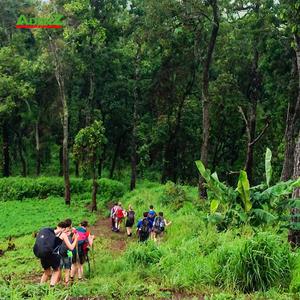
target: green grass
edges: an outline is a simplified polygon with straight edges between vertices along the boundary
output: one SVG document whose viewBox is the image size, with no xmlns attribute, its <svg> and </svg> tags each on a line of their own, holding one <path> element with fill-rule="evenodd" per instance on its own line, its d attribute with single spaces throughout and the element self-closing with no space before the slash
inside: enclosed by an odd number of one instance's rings
<svg viewBox="0 0 300 300">
<path fill-rule="evenodd" d="M 63 198 L 59 197 L 50 197 L 44 200 L 36 199 L 31 199 L 19 201 L 0 202 L 0 219 L 6 221 L 1 223 L 0 240 L 11 236 L 16 237 L 32 233 L 43 227 L 55 226 L 60 221 L 67 218 L 71 218 L 74 224 L 77 224 L 84 219 L 86 219 L 93 223 L 97 219 L 95 215 L 90 213 L 85 206 L 87 202 L 74 198 L 70 207 L 69 207 L 64 204 Z"/>
<path fill-rule="evenodd" d="M 33 256 L 32 249 L 34 238 L 29 234 L 43 226 L 55 225 L 59 219 L 71 217 L 75 223 L 86 217 L 91 223 L 97 218 L 84 209 L 91 195 L 85 194 L 74 196 L 71 208 L 65 207 L 62 198 L 52 197 L 42 201 L 38 199 L 0 203 L 0 217 L 5 220 L 1 238 L 0 249 L 6 249 L 8 242 L 5 238 L 11 235 L 20 237 L 13 239 L 17 250 L 7 252 L 0 259 L 0 299 L 64 299 L 68 296 L 100 296 L 106 299 L 171 299 L 173 292 L 182 295 L 182 299 L 195 299 L 203 294 L 207 300 L 238 299 L 299 299 L 300 257 L 297 251 L 291 258 L 291 284 L 289 285 L 289 271 L 281 264 L 285 264 L 285 253 L 288 249 L 283 236 L 274 237 L 273 228 L 264 228 L 265 231 L 258 239 L 250 226 L 228 230 L 219 234 L 214 227 L 205 223 L 206 205 L 198 202 L 196 188 L 186 186 L 182 187 L 174 187 L 171 183 L 166 186 L 146 181 L 139 184 L 135 191 L 125 193 L 122 199 L 123 206 L 132 205 L 139 218 L 152 203 L 157 211 L 163 211 L 167 220 L 172 221 L 172 225 L 167 228 L 165 237 L 161 243 L 155 244 L 151 242 L 145 245 L 140 245 L 133 241 L 129 243 L 127 249 L 118 255 L 112 255 L 109 249 L 110 239 L 105 237 L 96 239 L 94 247 L 91 276 L 88 281 L 73 286 L 68 289 L 59 286 L 51 290 L 45 285 L 40 286 L 31 282 L 30 278 L 41 274 L 42 270 L 37 259 Z M 275 270 L 280 276 L 266 282 L 266 291 L 258 291 L 247 295 L 243 293 L 243 286 L 258 274 L 265 283 L 263 275 L 272 276 L 274 266 L 279 268 Z M 245 270 L 239 269 L 239 257 L 244 257 L 244 264 L 240 264 Z M 257 261 L 265 263 L 258 271 Z M 104 210 L 104 204 L 99 201 L 99 206 Z M 283 280 L 281 276 L 285 277 L 285 284 L 280 284 Z M 246 272 L 252 272 L 250 278 Z M 245 276 L 237 277 L 244 272 Z"/>
</svg>

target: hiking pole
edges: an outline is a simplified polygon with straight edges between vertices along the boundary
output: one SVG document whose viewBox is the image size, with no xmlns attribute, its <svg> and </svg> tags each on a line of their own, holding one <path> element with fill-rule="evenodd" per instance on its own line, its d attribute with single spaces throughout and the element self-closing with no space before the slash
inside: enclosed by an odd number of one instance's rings
<svg viewBox="0 0 300 300">
<path fill-rule="evenodd" d="M 88 253 L 86 254 L 86 258 L 88 265 L 88 270 L 89 278 L 91 278 L 91 273 L 90 262 Z"/>
<path fill-rule="evenodd" d="M 94 249 L 94 244 L 92 244 L 92 249 L 91 253 L 92 255 L 93 269 L 95 272 L 96 268 L 95 262 Z"/>
</svg>

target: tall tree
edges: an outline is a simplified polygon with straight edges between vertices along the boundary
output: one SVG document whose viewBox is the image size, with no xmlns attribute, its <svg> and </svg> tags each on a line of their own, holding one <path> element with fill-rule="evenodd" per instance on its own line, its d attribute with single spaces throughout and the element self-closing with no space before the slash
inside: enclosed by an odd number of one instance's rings
<svg viewBox="0 0 300 300">
<path fill-rule="evenodd" d="M 103 146 L 106 142 L 106 139 L 104 135 L 105 130 L 103 126 L 102 121 L 94 121 L 92 125 L 82 129 L 79 131 L 75 138 L 74 150 L 74 154 L 77 160 L 79 160 L 86 172 L 91 172 L 92 174 L 93 187 L 92 194 L 92 201 L 91 210 L 92 212 L 97 210 L 97 203 L 96 198 L 98 186 L 97 179 L 97 175 L 96 167 L 98 159 L 101 154 Z"/>
<path fill-rule="evenodd" d="M 202 80 L 202 95 L 201 99 L 202 107 L 202 137 L 201 154 L 200 158 L 204 165 L 207 166 L 208 162 L 209 145 L 210 127 L 210 110 L 211 102 L 209 94 L 210 74 L 211 65 L 217 37 L 219 29 L 220 16 L 218 0 L 210 0 L 209 3 L 212 9 L 212 25 L 211 32 L 208 45 L 206 57 L 204 62 Z M 206 196 L 206 193 L 204 183 L 204 178 L 200 175 L 198 185 L 199 198 Z"/>
<path fill-rule="evenodd" d="M 299 126 L 298 120 L 300 116 L 300 83 L 297 86 L 296 99 L 292 99 L 289 102 L 287 112 L 285 133 L 284 137 L 285 141 L 285 150 L 284 161 L 281 176 L 281 180 L 287 180 L 291 178 L 293 174 L 294 153 L 295 145 L 295 138 L 296 138 Z M 292 80 L 298 78 L 298 82 L 300 82 L 300 27 L 299 25 L 300 21 L 300 2 L 297 0 L 292 1 L 282 1 L 281 17 L 287 28 L 288 33 L 288 37 L 293 37 L 292 46 L 295 55 L 292 60 L 293 64 L 292 63 L 293 69 L 291 73 L 292 75 Z"/>
<path fill-rule="evenodd" d="M 66 93 L 65 80 L 66 76 L 62 52 L 59 47 L 58 44 L 63 42 L 59 40 L 53 38 L 49 35 L 50 49 L 50 53 L 53 59 L 55 76 L 57 82 L 59 95 L 62 107 L 62 113 L 61 118 L 63 130 L 63 173 L 65 185 L 65 204 L 69 206 L 71 202 L 70 185 L 69 162 L 69 151 L 68 147 L 69 143 L 69 114 L 68 103 Z M 64 47 L 62 44 L 60 47 Z"/>
</svg>

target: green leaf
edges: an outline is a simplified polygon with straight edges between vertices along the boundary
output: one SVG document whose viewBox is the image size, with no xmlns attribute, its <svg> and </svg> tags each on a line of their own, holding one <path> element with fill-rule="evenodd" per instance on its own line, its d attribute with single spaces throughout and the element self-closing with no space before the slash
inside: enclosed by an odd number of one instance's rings
<svg viewBox="0 0 300 300">
<path fill-rule="evenodd" d="M 210 204 L 210 210 L 211 214 L 214 214 L 218 208 L 218 207 L 220 203 L 220 201 L 215 199 L 213 199 Z"/>
<path fill-rule="evenodd" d="M 265 166 L 266 180 L 268 187 L 270 186 L 270 182 L 272 177 L 272 168 L 271 164 L 272 154 L 271 150 L 268 148 L 266 149 L 265 160 Z"/>
<path fill-rule="evenodd" d="M 210 180 L 210 175 L 208 171 L 206 169 L 204 165 L 201 160 L 199 160 L 195 162 L 198 169 L 201 175 L 206 181 L 207 182 L 211 181 Z"/>
<path fill-rule="evenodd" d="M 237 190 L 240 195 L 241 200 L 242 199 L 244 206 L 245 211 L 248 212 L 251 210 L 252 206 L 252 204 L 250 200 L 250 187 L 249 182 L 247 176 L 247 174 L 243 169 L 240 173 Z"/>
<path fill-rule="evenodd" d="M 272 214 L 269 212 L 265 210 L 257 208 L 258 209 L 253 209 L 253 218 L 255 218 L 261 222 L 268 224 L 277 220 L 277 217 Z"/>
<path fill-rule="evenodd" d="M 292 184 L 292 187 L 295 188 L 299 188 L 300 186 L 300 176 L 299 178 L 295 180 Z"/>
</svg>

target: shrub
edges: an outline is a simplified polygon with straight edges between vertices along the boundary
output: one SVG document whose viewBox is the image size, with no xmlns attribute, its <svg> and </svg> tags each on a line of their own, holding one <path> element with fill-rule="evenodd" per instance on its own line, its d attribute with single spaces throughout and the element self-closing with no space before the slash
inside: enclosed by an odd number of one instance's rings
<svg viewBox="0 0 300 300">
<path fill-rule="evenodd" d="M 121 198 L 124 194 L 125 192 L 125 187 L 122 183 L 118 181 L 105 178 L 102 178 L 98 181 L 99 185 L 98 193 L 103 200 L 107 201 Z"/>
<path fill-rule="evenodd" d="M 222 246 L 221 251 L 217 251 L 218 266 L 217 283 L 221 286 L 231 287 L 244 291 L 242 292 L 265 291 L 272 287 L 285 287 L 289 285 L 291 278 L 291 259 L 288 244 L 281 241 L 277 236 L 266 233 L 258 233 L 256 236 L 244 242 L 244 244 L 240 246 L 226 247 Z"/>
<path fill-rule="evenodd" d="M 176 184 L 170 181 L 168 181 L 165 185 L 164 191 L 163 194 L 160 199 L 162 204 L 168 206 L 166 205 L 171 205 L 174 210 L 178 210 L 183 207 L 184 202 L 188 199 L 185 192 L 182 186 Z"/>
<path fill-rule="evenodd" d="M 49 196 L 64 196 L 64 179 L 61 177 L 41 177 L 33 178 L 11 177 L 0 179 L 0 201 L 19 200 L 27 198 L 46 198 Z M 117 181 L 104 178 L 99 180 L 99 186 L 98 195 L 104 200 L 108 200 L 121 197 L 125 193 L 125 188 L 123 184 Z M 92 190 L 91 181 L 78 178 L 71 178 L 70 182 L 71 184 L 71 193 L 77 194 L 90 193 Z"/>
<path fill-rule="evenodd" d="M 298 249 L 297 252 L 293 253 L 293 265 L 292 278 L 290 286 L 290 291 L 294 293 L 299 293 L 300 291 L 300 252 Z"/>
</svg>

